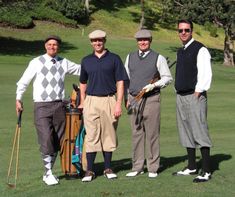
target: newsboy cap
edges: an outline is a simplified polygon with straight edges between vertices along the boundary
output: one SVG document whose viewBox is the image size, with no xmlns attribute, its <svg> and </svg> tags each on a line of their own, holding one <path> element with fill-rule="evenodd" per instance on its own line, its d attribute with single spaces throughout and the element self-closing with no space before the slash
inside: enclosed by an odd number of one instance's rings
<svg viewBox="0 0 235 197">
<path fill-rule="evenodd" d="M 62 41 L 60 37 L 55 35 L 48 35 L 50 36 L 46 37 L 45 42 L 44 40 L 45 43 L 50 40 L 53 39 L 51 40 L 56 40 L 60 45 Z"/>
<path fill-rule="evenodd" d="M 89 34 L 89 39 L 101 38 L 105 38 L 106 36 L 106 32 L 105 32 L 101 30 L 96 30 L 92 32 Z"/>
<path fill-rule="evenodd" d="M 150 31 L 145 29 L 142 29 L 137 32 L 136 33 L 134 37 L 137 39 L 140 38 L 152 38 L 151 32 Z"/>
</svg>

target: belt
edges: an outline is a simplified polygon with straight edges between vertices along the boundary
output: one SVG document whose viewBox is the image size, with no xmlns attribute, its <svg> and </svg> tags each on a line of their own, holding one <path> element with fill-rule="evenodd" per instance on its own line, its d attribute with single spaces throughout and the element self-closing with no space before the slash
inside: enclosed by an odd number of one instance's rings
<svg viewBox="0 0 235 197">
<path fill-rule="evenodd" d="M 95 95 L 89 94 L 89 96 L 103 97 L 110 97 L 115 95 L 114 92 L 113 94 L 101 95 Z"/>
</svg>

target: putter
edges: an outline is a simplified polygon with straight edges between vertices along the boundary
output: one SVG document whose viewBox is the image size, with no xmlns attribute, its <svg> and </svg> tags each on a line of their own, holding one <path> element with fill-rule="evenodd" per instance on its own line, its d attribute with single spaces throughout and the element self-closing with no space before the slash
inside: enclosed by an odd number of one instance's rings
<svg viewBox="0 0 235 197">
<path fill-rule="evenodd" d="M 18 172 L 19 156 L 19 152 L 20 138 L 21 120 L 22 115 L 22 111 L 20 111 L 18 115 L 17 123 L 14 137 L 12 149 L 10 161 L 8 169 L 7 181 L 7 185 L 11 188 L 16 188 L 16 185 L 18 176 Z M 10 178 L 12 166 L 13 158 L 15 155 L 15 172 L 14 183 L 10 182 Z M 16 151 L 15 149 L 16 147 Z"/>
</svg>

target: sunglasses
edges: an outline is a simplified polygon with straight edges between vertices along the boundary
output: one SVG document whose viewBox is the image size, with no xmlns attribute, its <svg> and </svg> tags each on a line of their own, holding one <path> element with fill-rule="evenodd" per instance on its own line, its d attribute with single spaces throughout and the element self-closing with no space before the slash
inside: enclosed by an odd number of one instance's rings
<svg viewBox="0 0 235 197">
<path fill-rule="evenodd" d="M 191 29 L 178 29 L 179 34 L 180 33 L 183 33 L 183 30 L 186 34 L 187 33 L 191 32 Z"/>
</svg>

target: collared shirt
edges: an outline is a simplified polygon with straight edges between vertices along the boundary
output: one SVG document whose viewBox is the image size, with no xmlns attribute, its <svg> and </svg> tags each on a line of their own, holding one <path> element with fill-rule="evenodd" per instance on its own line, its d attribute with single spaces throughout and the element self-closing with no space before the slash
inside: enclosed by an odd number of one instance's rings
<svg viewBox="0 0 235 197">
<path fill-rule="evenodd" d="M 170 84 L 172 80 L 173 80 L 167 63 L 166 58 L 159 54 L 158 59 L 156 65 L 157 68 L 160 74 L 161 79 L 156 82 L 155 81 L 155 86 L 160 88 L 164 88 L 165 87 L 169 84 Z M 125 68 L 127 72 L 129 79 L 130 77 L 130 73 L 128 65 L 129 63 L 129 53 L 126 58 L 125 64 Z M 150 51 L 150 50 L 146 52 L 145 51 L 144 58 Z M 140 54 L 140 51 L 139 52 Z"/>
<path fill-rule="evenodd" d="M 140 50 L 138 50 L 139 52 L 139 56 L 142 56 L 142 58 L 146 57 L 150 51 L 150 50 L 144 52 Z M 145 53 L 142 55 L 140 54 Z"/>
<path fill-rule="evenodd" d="M 81 65 L 81 71 L 80 82 L 84 84 L 88 83 L 87 90 L 86 94 L 90 95 L 97 96 L 102 96 L 114 94 L 116 93 L 116 82 L 118 81 L 122 81 L 129 80 L 122 62 L 119 56 L 115 54 L 110 52 L 106 49 L 107 50 L 105 54 L 99 58 L 93 53 L 83 58 Z"/>
<path fill-rule="evenodd" d="M 210 87 L 212 79 L 211 59 L 211 56 L 207 48 L 206 47 L 202 47 L 199 51 L 197 57 L 197 67 L 198 71 L 197 78 L 197 83 L 195 88 L 195 92 L 202 92 L 207 91 Z M 185 50 L 194 40 L 193 37 L 184 47 Z"/>
<path fill-rule="evenodd" d="M 65 58 L 61 58 L 57 56 L 53 58 L 46 54 L 35 58 L 31 60 L 21 79 L 17 82 L 16 99 L 21 100 L 23 95 L 26 90 L 32 79 L 34 79 L 33 86 L 33 98 L 34 102 L 49 102 L 55 100 L 63 100 L 65 96 L 64 89 L 64 79 L 66 74 L 80 75 L 81 65 L 75 63 L 70 61 Z M 54 58 L 55 62 L 52 61 Z"/>
</svg>

